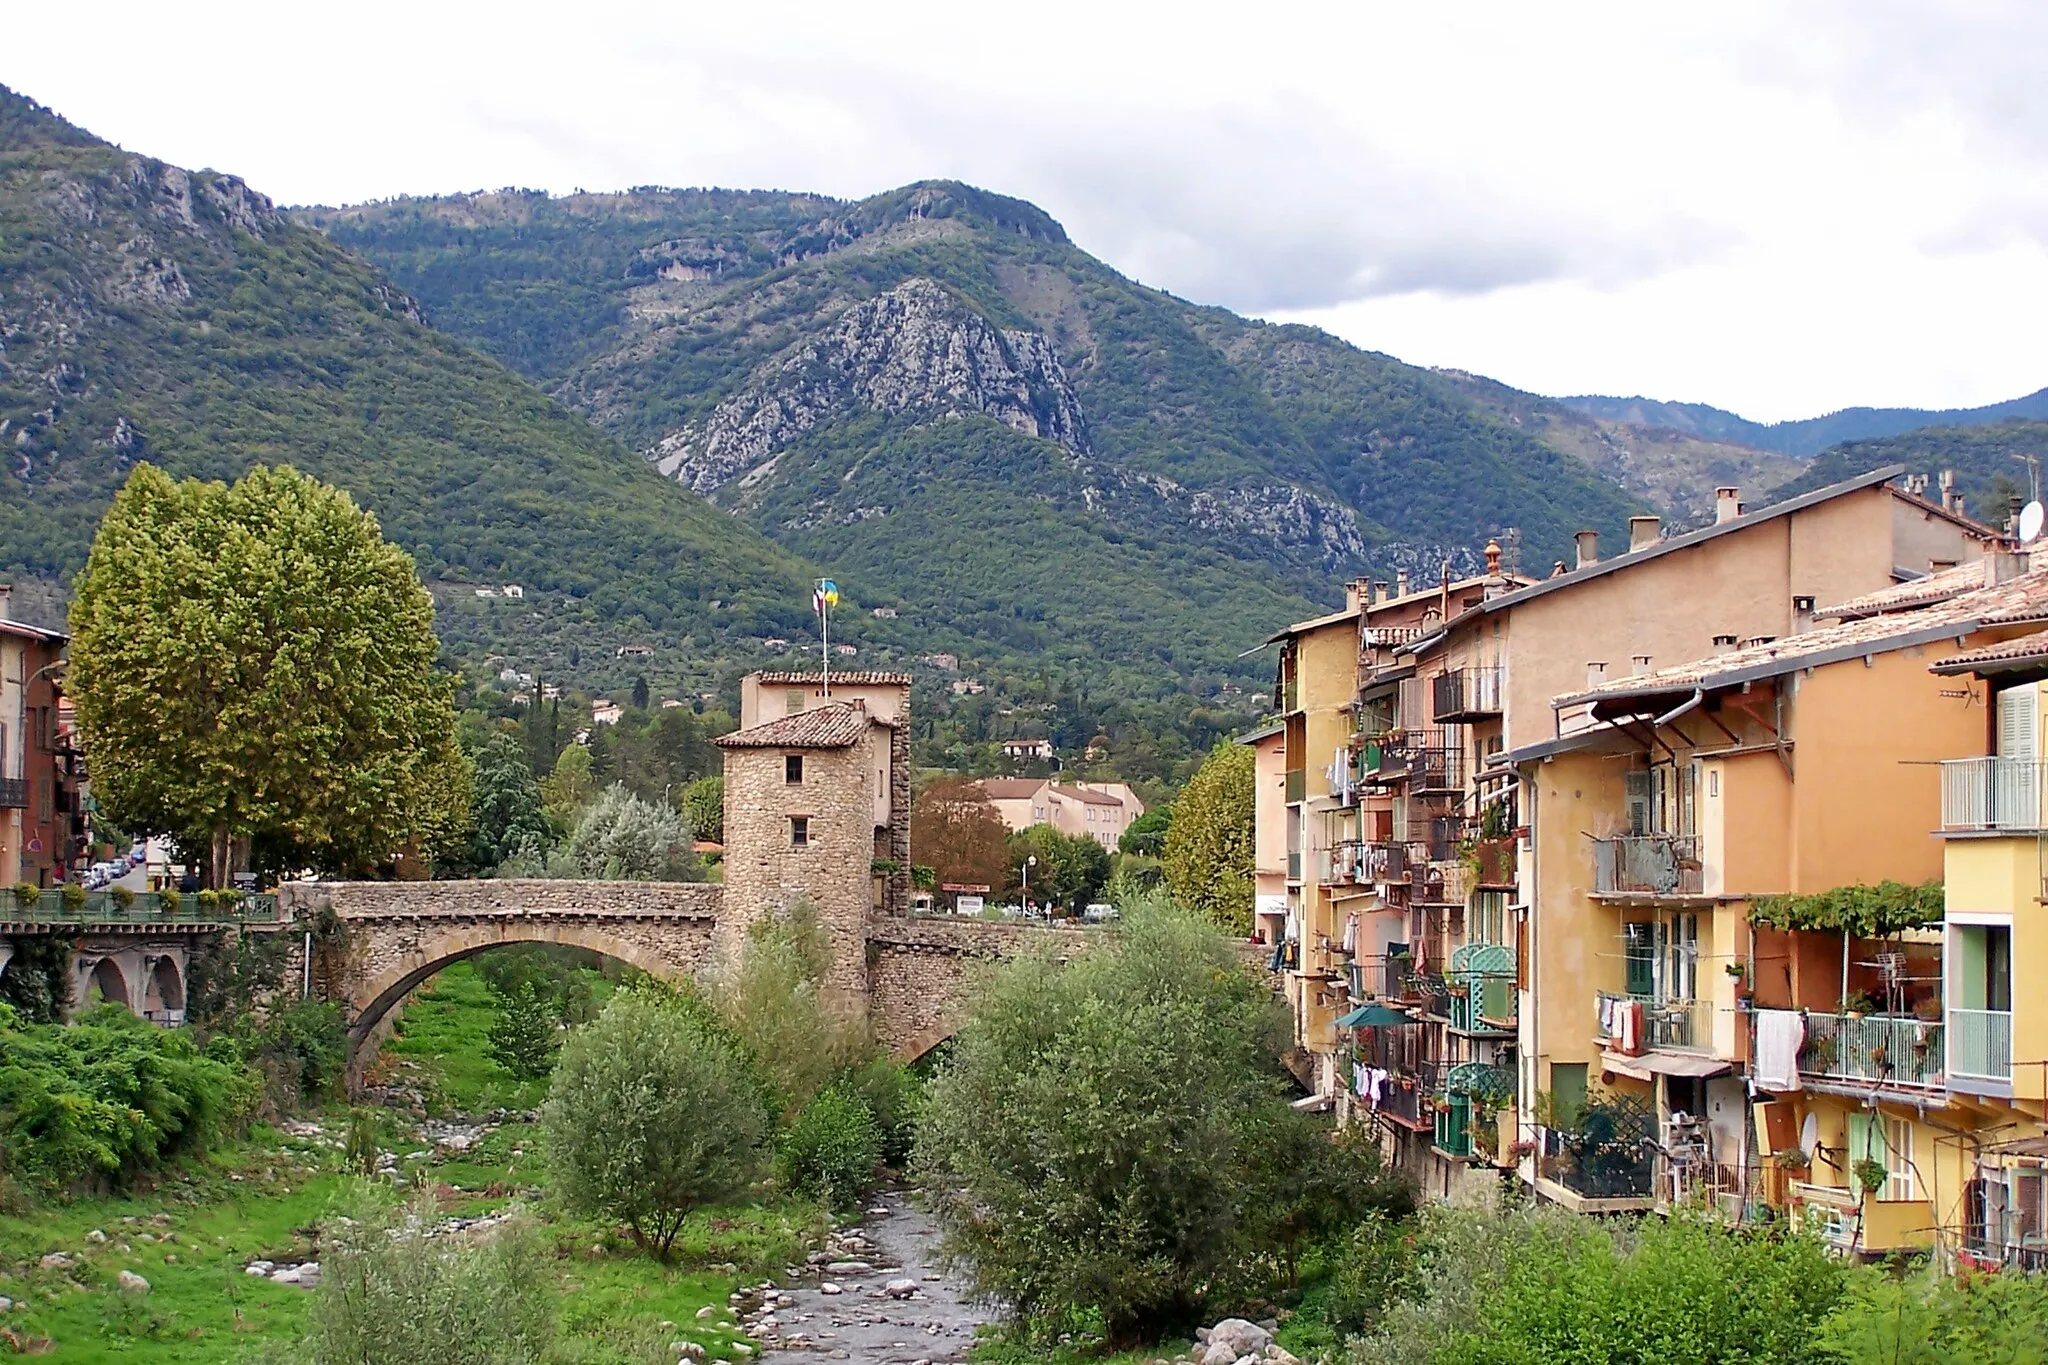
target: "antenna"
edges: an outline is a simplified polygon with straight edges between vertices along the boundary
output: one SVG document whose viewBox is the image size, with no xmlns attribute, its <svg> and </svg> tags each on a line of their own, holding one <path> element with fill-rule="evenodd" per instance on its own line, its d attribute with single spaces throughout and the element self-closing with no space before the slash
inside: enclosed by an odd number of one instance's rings
<svg viewBox="0 0 2048 1365">
<path fill-rule="evenodd" d="M 2040 476 L 2040 460 L 2038 456 L 2030 453 L 2017 453 L 2009 457 L 2028 465 L 2030 472 L 2030 490 L 2031 500 L 2038 503 L 2041 499 Z"/>
<path fill-rule="evenodd" d="M 2044 527 L 2044 521 L 2048 521 L 2048 509 L 2044 509 L 2043 503 L 2037 499 L 2028 503 L 2020 511 L 2017 530 L 2021 544 L 2029 544 L 2041 537 Z"/>
</svg>

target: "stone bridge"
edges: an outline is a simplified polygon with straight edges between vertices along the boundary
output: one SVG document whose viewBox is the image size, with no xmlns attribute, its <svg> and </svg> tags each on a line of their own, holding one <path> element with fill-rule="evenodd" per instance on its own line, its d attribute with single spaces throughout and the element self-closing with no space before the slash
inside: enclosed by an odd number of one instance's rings
<svg viewBox="0 0 2048 1365">
<path fill-rule="evenodd" d="M 281 891 L 282 918 L 307 935 L 291 965 L 294 985 L 310 981 L 317 993 L 342 1003 L 350 1029 L 350 1080 L 356 1084 L 393 1008 L 435 971 L 496 946 L 546 942 L 589 949 L 674 983 L 699 978 L 730 960 L 746 927 L 726 911 L 722 886 L 711 884 L 538 880 L 457 881 L 287 884 Z M 835 966 L 828 977 L 845 1008 L 865 1017 L 879 1042 L 902 1060 L 915 1060 L 956 1030 L 976 966 L 1042 944 L 1064 957 L 1086 945 L 1090 931 L 946 917 L 889 916 L 878 912 L 865 917 L 855 941 L 833 943 Z M 316 943 L 312 964 L 302 956 L 313 924 L 338 923 L 333 960 Z M 851 938 L 829 917 L 826 928 L 835 939 Z"/>
</svg>

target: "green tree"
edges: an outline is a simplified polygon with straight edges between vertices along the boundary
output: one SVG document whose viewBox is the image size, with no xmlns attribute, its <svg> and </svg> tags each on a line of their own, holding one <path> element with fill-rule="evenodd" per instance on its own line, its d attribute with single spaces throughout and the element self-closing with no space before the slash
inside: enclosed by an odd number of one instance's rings
<svg viewBox="0 0 2048 1365">
<path fill-rule="evenodd" d="M 650 690 L 646 679 L 643 675 L 635 677 L 631 692 L 631 704 L 634 709 L 643 711 L 648 708 L 650 700 Z"/>
<path fill-rule="evenodd" d="M 557 757 L 552 773 L 540 782 L 544 811 L 555 829 L 565 834 L 573 828 L 596 792 L 591 753 L 587 747 L 572 744 Z"/>
<path fill-rule="evenodd" d="M 533 982 L 528 982 L 513 991 L 498 993 L 500 1016 L 487 1033 L 490 1054 L 496 1062 L 521 1080 L 544 1078 L 552 1069 L 561 1044 L 559 1003 Z"/>
<path fill-rule="evenodd" d="M 594 879 L 696 881 L 704 879 L 703 865 L 694 853 L 690 831 L 675 811 L 642 800 L 616 784 L 606 790 L 586 812 L 569 838 L 568 852 L 584 876 Z"/>
<path fill-rule="evenodd" d="M 868 1038 L 829 1006 L 822 985 L 831 960 L 831 941 L 814 905 L 801 901 L 779 914 L 765 915 L 751 925 L 737 970 L 725 981 L 717 999 L 722 1016 L 761 1070 L 773 1104 L 782 1116 L 794 1116 L 841 1070 L 862 1060 L 868 1049 Z"/>
<path fill-rule="evenodd" d="M 1208 1306 L 1208 1294 L 1256 1255 L 1265 1227 L 1249 1206 L 1265 1187 L 1257 1141 L 1285 1106 L 1277 1058 L 1287 1027 L 1267 988 L 1239 966 L 1228 943 L 1206 920 L 1156 899 L 1133 904 L 1104 944 L 1063 964 L 1046 955 L 1013 960 L 997 969 L 971 1005 L 950 1065 L 933 1081 L 913 1164 L 932 1200 L 947 1252 L 969 1269 L 975 1292 L 1006 1302 L 1025 1322 L 1046 1327 L 1098 1317 L 1117 1348 L 1193 1326 Z"/>
<path fill-rule="evenodd" d="M 836 1083 L 819 1092 L 797 1115 L 782 1138 L 778 1158 L 778 1173 L 790 1188 L 822 1199 L 835 1208 L 855 1207 L 873 1186 L 883 1154 L 884 1132 L 873 1111 L 850 1086 Z"/>
<path fill-rule="evenodd" d="M 69 683 L 84 741 L 93 756 L 95 795 L 114 821 L 136 833 L 169 834 L 205 850 L 211 883 L 221 886 L 259 836 L 289 850 L 295 861 L 345 873 L 367 871 L 407 848 L 437 849 L 458 833 L 468 814 L 468 764 L 455 745 L 452 681 L 437 669 L 432 603 L 405 552 L 383 541 L 376 522 L 344 493 L 285 467 L 255 467 L 232 486 L 171 477 L 139 464 L 103 518 L 72 605 Z"/>
<path fill-rule="evenodd" d="M 724 779 L 722 773 L 697 779 L 684 788 L 681 797 L 681 809 L 696 839 L 723 844 L 723 813 Z"/>
<path fill-rule="evenodd" d="M 650 991 L 623 990 L 614 994 L 600 1018 L 567 1038 L 543 1113 L 550 1163 L 562 1202 L 574 1212 L 612 1218 L 626 1224 L 639 1246 L 665 1260 L 686 1216 L 698 1206 L 738 1197 L 763 1172 L 769 1121 L 745 1058 L 723 1031 L 709 1026 L 701 1012 Z"/>
<path fill-rule="evenodd" d="M 1030 897 L 1037 903 L 1064 907 L 1076 912 L 1099 894 L 1111 874 L 1110 854 L 1098 842 L 1085 836 L 1065 834 L 1049 824 L 1038 824 L 1008 836 L 1010 890 L 1023 890 L 1025 859 L 1035 857 L 1038 862 L 1030 867 L 1028 883 Z"/>
<path fill-rule="evenodd" d="M 510 735 L 493 732 L 473 754 L 474 774 L 472 792 L 470 849 L 467 869 L 486 874 L 515 854 L 528 840 L 550 841 L 553 832 L 545 812 L 541 789 L 528 765 L 524 747 Z"/>
<path fill-rule="evenodd" d="M 1163 853 L 1165 838 L 1172 822 L 1172 805 L 1163 804 L 1151 808 L 1128 825 L 1119 839 L 1118 849 L 1123 854 L 1157 858 Z"/>
<path fill-rule="evenodd" d="M 1225 740 L 1217 744 L 1174 805 L 1171 823 L 1164 840 L 1162 859 L 1166 882 L 1176 900 L 1205 914 L 1225 930 L 1238 935 L 1250 934 L 1252 920 L 1254 855 L 1254 757 L 1250 748 Z"/>
</svg>

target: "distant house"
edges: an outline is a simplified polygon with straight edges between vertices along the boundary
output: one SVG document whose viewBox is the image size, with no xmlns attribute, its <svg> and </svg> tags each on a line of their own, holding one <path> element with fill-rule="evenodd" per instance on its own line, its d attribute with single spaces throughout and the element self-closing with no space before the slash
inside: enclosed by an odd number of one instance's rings
<svg viewBox="0 0 2048 1365">
<path fill-rule="evenodd" d="M 762 641 L 764 647 L 772 651 L 780 651 L 787 650 L 790 642 L 786 639 L 778 637 L 768 637 Z"/>
<path fill-rule="evenodd" d="M 1021 738 L 1002 741 L 1000 748 L 1005 757 L 1018 762 L 1051 760 L 1055 751 L 1049 738 L 1027 739 Z"/>
<path fill-rule="evenodd" d="M 617 648 L 617 657 L 650 657 L 656 652 L 652 646 L 644 644 L 626 644 Z"/>
<path fill-rule="evenodd" d="M 622 719 L 624 711 L 621 706 L 607 699 L 598 699 L 593 704 L 592 718 L 595 725 L 615 725 Z"/>
<path fill-rule="evenodd" d="M 502 595 L 507 598 L 514 599 L 523 599 L 524 593 L 523 586 L 516 584 L 507 584 L 502 587 Z"/>
<path fill-rule="evenodd" d="M 1145 806 L 1128 785 L 1120 783 L 1083 783 L 1061 784 L 1045 779 L 987 779 L 978 784 L 1008 829 L 1016 832 L 1037 824 L 1050 824 L 1067 835 L 1088 837 L 1108 849 L 1114 849 L 1130 823 L 1145 812 Z"/>
<path fill-rule="evenodd" d="M 499 596 L 499 590 L 493 587 L 479 587 L 474 590 L 476 597 L 482 599 L 490 599 Z"/>
<path fill-rule="evenodd" d="M 542 697 L 547 700 L 559 700 L 562 694 L 562 688 L 558 685 L 549 684 L 542 687 Z"/>
<path fill-rule="evenodd" d="M 833 646 L 835 654 L 843 656 L 854 656 L 859 652 L 856 645 L 844 643 Z"/>
<path fill-rule="evenodd" d="M 685 703 L 677 699 L 671 698 L 663 698 L 660 703 L 660 709 L 675 709 L 684 707 Z"/>
<path fill-rule="evenodd" d="M 939 652 L 921 656 L 923 661 L 942 671 L 951 672 L 957 672 L 959 665 L 957 656 L 949 652 Z"/>
<path fill-rule="evenodd" d="M 979 694 L 985 691 L 985 685 L 976 680 L 966 679 L 959 679 L 952 682 L 951 689 L 954 695 L 962 695 Z"/>
<path fill-rule="evenodd" d="M 876 607 L 871 610 L 874 617 L 882 619 L 896 619 L 899 611 L 893 607 Z"/>
</svg>

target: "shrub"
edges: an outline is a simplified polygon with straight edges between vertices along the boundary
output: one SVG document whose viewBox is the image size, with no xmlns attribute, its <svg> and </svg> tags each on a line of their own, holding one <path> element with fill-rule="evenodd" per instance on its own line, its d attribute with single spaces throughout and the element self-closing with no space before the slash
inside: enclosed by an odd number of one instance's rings
<svg viewBox="0 0 2048 1365">
<path fill-rule="evenodd" d="M 907 1165 L 914 1147 L 918 1120 L 924 1100 L 924 1084 L 907 1068 L 887 1058 L 878 1058 L 845 1072 L 838 1082 L 860 1098 L 874 1117 L 881 1131 L 881 1159 L 886 1165 L 900 1170 Z"/>
<path fill-rule="evenodd" d="M 698 881 L 705 879 L 702 864 L 695 854 L 690 830 L 676 811 L 635 797 L 624 786 L 615 784 L 602 793 L 583 816 L 568 840 L 568 852 L 584 877 L 600 879 Z"/>
<path fill-rule="evenodd" d="M 752 926 L 738 968 L 717 997 L 721 1012 L 773 1091 L 776 1113 L 792 1118 L 840 1071 L 860 1058 L 867 1048 L 866 1036 L 839 1017 L 824 998 L 821 982 L 830 963 L 831 945 L 813 905 L 799 902 L 780 915 L 765 916 Z"/>
<path fill-rule="evenodd" d="M 75 913 L 83 909 L 87 900 L 87 891 L 82 883 L 66 881 L 60 891 L 60 900 L 65 910 L 70 913 Z"/>
<path fill-rule="evenodd" d="M 136 898 L 135 893 L 130 887 L 115 885 L 110 890 L 110 898 L 117 909 L 125 912 L 132 908 Z"/>
<path fill-rule="evenodd" d="M 12 895 L 18 908 L 25 910 L 33 910 L 40 900 L 41 889 L 33 883 L 24 881 L 15 884 Z"/>
<path fill-rule="evenodd" d="M 544 1360 L 555 1336 L 556 1288 L 537 1234 L 521 1219 L 476 1244 L 428 1235 L 441 1216 L 429 1199 L 397 1211 L 362 1190 L 341 1215 L 322 1224 L 321 1284 L 315 1292 L 307 1335 L 296 1357 L 309 1365 L 358 1365 L 362 1362 L 433 1362 L 437 1365 L 511 1365 Z"/>
<path fill-rule="evenodd" d="M 487 1032 L 491 1058 L 520 1080 L 541 1079 L 552 1070 L 560 1045 L 560 1018 L 555 1002 L 531 982 L 512 993 L 499 995 L 500 1016 Z"/>
<path fill-rule="evenodd" d="M 854 1207 L 873 1188 L 883 1149 L 883 1130 L 870 1108 L 850 1087 L 835 1084 L 823 1090 L 802 1110 L 783 1136 L 778 1164 L 782 1178 L 791 1189 L 823 1199 L 835 1208 Z"/>
<path fill-rule="evenodd" d="M 345 1078 L 348 1059 L 348 1038 L 338 1006 L 307 996 L 271 1013 L 251 1030 L 239 1036 L 244 1054 L 268 1076 L 273 1102 L 284 1108 L 302 1100 L 318 1100 L 336 1095 Z"/>
<path fill-rule="evenodd" d="M 1243 1264 L 1261 1227 L 1245 1215 L 1260 1186 L 1255 1141 L 1275 1106 L 1284 1107 L 1277 1057 L 1286 1029 L 1267 988 L 1241 969 L 1219 931 L 1196 916 L 1155 899 L 1132 904 L 1105 944 L 1064 964 L 1045 956 L 1016 959 L 997 969 L 970 1009 L 949 1065 L 932 1083 L 915 1160 L 942 1232 L 944 1252 L 970 1270 L 976 1294 L 1005 1301 L 1025 1324 L 1040 1327 L 1097 1318 L 1116 1347 L 1193 1326 L 1218 1282 Z"/>
<path fill-rule="evenodd" d="M 705 1024 L 699 1012 L 654 992 L 627 990 L 616 993 L 600 1018 L 566 1040 L 543 1113 L 550 1161 L 562 1202 L 574 1212 L 610 1217 L 626 1224 L 638 1245 L 664 1259 L 691 1209 L 740 1195 L 760 1173 L 768 1121 L 748 1065 L 726 1036 Z"/>
<path fill-rule="evenodd" d="M 159 901 L 162 911 L 166 915 L 175 915 L 182 906 L 182 897 L 180 892 L 172 887 L 166 886 L 159 892 Z"/>
<path fill-rule="evenodd" d="M 2010 1273 L 1950 1277 L 1928 1269 L 1901 1276 L 1881 1267 L 1851 1270 L 1843 1297 L 1819 1328 L 1818 1339 L 1841 1365 L 1946 1365 L 1950 1362 L 1968 1362 L 1972 1365 L 2030 1365 L 2041 1360 L 2048 1340 L 2048 1281 L 2039 1276 Z"/>
</svg>

